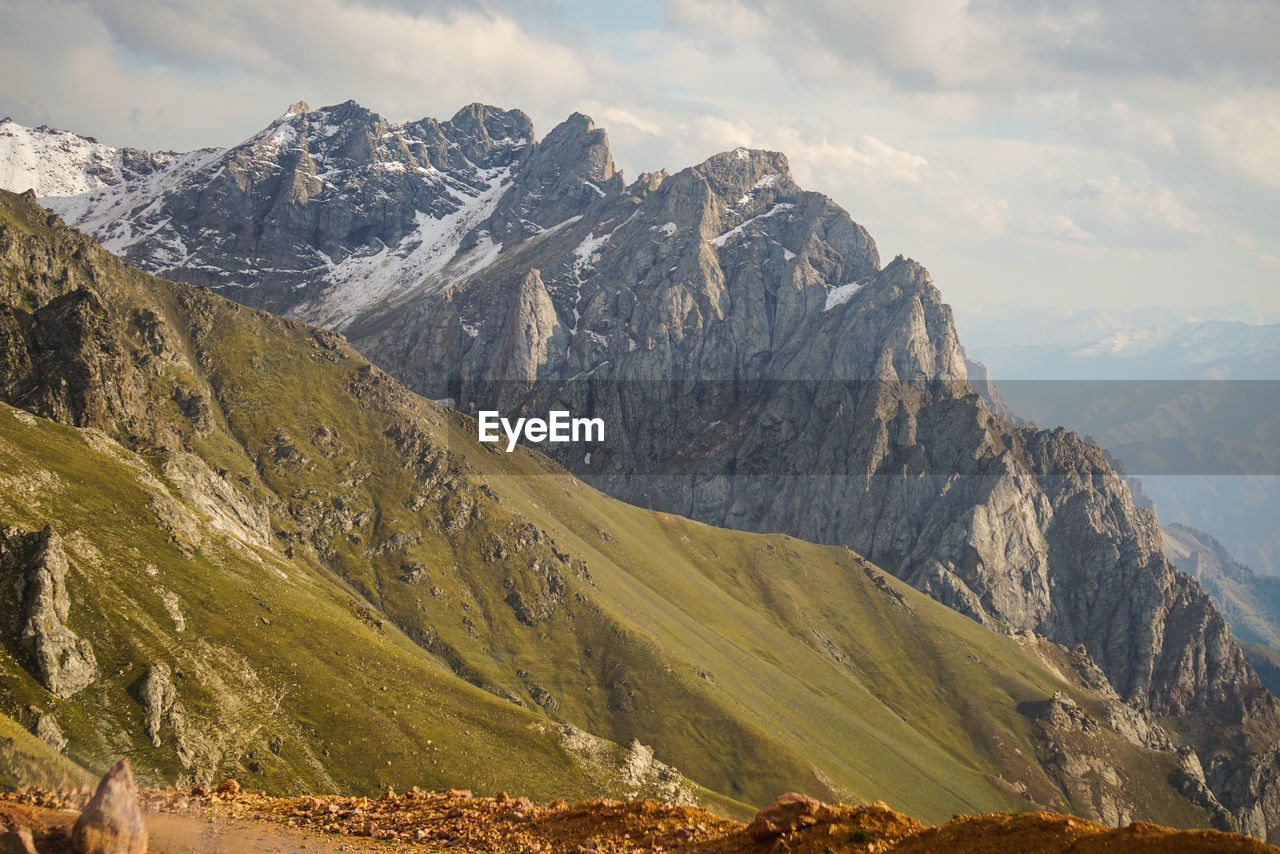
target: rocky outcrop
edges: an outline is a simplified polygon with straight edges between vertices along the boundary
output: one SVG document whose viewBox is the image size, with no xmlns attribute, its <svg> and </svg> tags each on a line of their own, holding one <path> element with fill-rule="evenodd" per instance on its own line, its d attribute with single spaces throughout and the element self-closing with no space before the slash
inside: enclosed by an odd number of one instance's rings
<svg viewBox="0 0 1280 854">
<path fill-rule="evenodd" d="M 778 796 L 771 804 L 760 810 L 747 828 L 747 832 L 756 843 L 774 839 L 784 834 L 808 828 L 821 823 L 832 823 L 837 817 L 835 810 L 828 805 L 809 796 L 793 792 L 789 792 Z"/>
<path fill-rule="evenodd" d="M 506 244 L 533 237 L 582 213 L 603 199 L 624 189 L 622 174 L 616 170 L 604 131 L 596 128 L 589 117 L 576 112 L 532 148 L 526 161 L 522 164 L 510 192 L 506 193 L 496 207 L 488 225 L 493 239 Z M 532 140 L 532 127 L 525 136 Z"/>
<path fill-rule="evenodd" d="M 538 271 L 534 269 L 528 272 L 521 281 L 520 288 L 505 320 L 499 341 L 499 375 L 502 379 L 530 382 L 535 381 L 553 351 L 563 346 L 564 334 L 552 302 Z"/>
<path fill-rule="evenodd" d="M 93 796 L 75 823 L 71 833 L 72 848 L 76 854 L 146 854 L 148 847 L 148 836 L 146 826 L 138 800 L 138 792 L 131 770 L 130 760 L 126 757 L 119 760 L 101 780 Z"/>
<path fill-rule="evenodd" d="M 1222 749 L 1198 750 L 1203 766 L 1208 786 L 1231 817 L 1233 829 L 1275 843 L 1280 842 L 1280 829 L 1276 828 L 1275 816 L 1280 808 L 1280 784 L 1277 780 L 1276 768 L 1280 761 L 1280 756 L 1274 747 L 1257 750 Z"/>
<path fill-rule="evenodd" d="M 1088 734 L 1093 734 L 1101 731 L 1099 724 L 1079 707 L 1071 698 L 1059 690 L 1049 700 L 1040 720 L 1046 728 L 1053 730 L 1076 731 Z"/>
<path fill-rule="evenodd" d="M 1178 766 L 1172 776 L 1171 781 L 1184 796 L 1206 810 L 1211 815 L 1214 826 L 1220 829 L 1231 829 L 1237 826 L 1237 822 L 1228 810 L 1224 808 L 1208 785 L 1201 763 L 1194 750 L 1189 747 L 1184 747 L 1178 750 Z"/>
<path fill-rule="evenodd" d="M 8 308 L 0 316 L 0 398 L 23 401 L 24 408 L 45 417 L 75 426 L 107 429 L 136 443 L 159 447 L 181 444 L 185 439 L 207 431 L 212 416 L 202 390 L 189 384 L 190 372 L 172 371 L 182 344 L 154 318 L 120 312 L 99 294 L 103 277 L 131 275 L 120 261 L 104 260 L 101 275 L 87 273 L 84 267 L 65 263 L 85 246 L 71 232 L 55 232 L 48 243 L 24 241 L 12 230 L 0 239 L 0 262 L 24 272 L 20 280 L 0 284 Z M 175 404 L 194 417 L 183 421 L 181 436 L 172 432 L 178 424 L 166 414 Z M 169 373 L 164 391 L 151 387 L 151 374 L 160 368 Z M 120 329 L 125 327 L 133 340 L 127 342 Z"/>
<path fill-rule="evenodd" d="M 1037 735 L 1042 742 L 1041 755 L 1043 764 L 1067 796 L 1074 812 L 1112 826 L 1122 826 L 1133 821 L 1136 805 L 1127 791 L 1130 784 L 1123 770 L 1110 757 L 1110 751 L 1106 749 L 1102 726 L 1064 693 L 1056 692 L 1046 704 L 1036 723 Z"/>
<path fill-rule="evenodd" d="M 51 714 L 43 713 L 38 716 L 34 730 L 36 736 L 58 752 L 64 751 L 68 743 L 55 717 Z"/>
<path fill-rule="evenodd" d="M 172 681 L 172 672 L 168 665 L 161 662 L 149 668 L 139 690 L 139 697 L 146 717 L 145 730 L 155 747 L 162 745 L 160 731 L 165 718 L 173 713 L 177 697 L 177 693 Z"/>
<path fill-rule="evenodd" d="M 592 771 L 606 770 L 618 773 L 627 798 L 649 797 L 673 804 L 692 804 L 696 801 L 690 786 L 678 769 L 655 759 L 653 748 L 633 739 L 628 748 L 619 755 L 618 746 L 568 724 L 561 724 L 559 731 L 565 748 L 579 757 L 584 767 Z"/>
<path fill-rule="evenodd" d="M 61 698 L 71 697 L 97 679 L 97 665 L 92 646 L 66 625 L 71 609 L 71 600 L 68 590 L 69 566 L 60 537 L 50 526 L 38 533 L 24 533 L 9 528 L 0 535 L 0 563 L 9 579 L 16 606 L 12 612 L 19 642 L 29 670 L 48 691 Z"/>
<path fill-rule="evenodd" d="M 210 469 L 202 459 L 188 452 L 178 450 L 163 465 L 162 472 L 167 479 L 176 486 L 186 506 L 196 509 L 206 516 L 206 523 L 215 530 L 229 534 L 247 543 L 266 546 L 270 533 L 268 515 L 265 509 L 248 500 L 244 494 Z"/>
</svg>

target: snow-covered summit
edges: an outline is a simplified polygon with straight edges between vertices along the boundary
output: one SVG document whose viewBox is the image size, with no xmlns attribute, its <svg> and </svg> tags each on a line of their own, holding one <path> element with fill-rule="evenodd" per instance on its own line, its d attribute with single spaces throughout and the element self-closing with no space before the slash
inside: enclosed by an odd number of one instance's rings
<svg viewBox="0 0 1280 854">
<path fill-rule="evenodd" d="M 153 272 L 221 289 L 237 300 L 339 326 L 355 312 L 395 291 L 419 286 L 457 256 L 476 269 L 475 249 L 496 257 L 501 240 L 486 240 L 478 228 L 508 189 L 514 170 L 533 147 L 533 128 L 525 114 L 472 103 L 447 122 L 425 119 L 398 125 L 353 101 L 316 109 L 296 102 L 259 132 L 230 149 L 154 153 L 108 145 L 74 133 L 43 127 L 30 129 L 8 119 L 0 124 L 0 187 L 15 191 L 34 190 L 42 203 L 128 260 Z"/>
<path fill-rule="evenodd" d="M 7 118 L 0 125 L 0 187 L 17 192 L 33 189 L 42 202 L 59 214 L 70 224 L 95 235 L 107 248 L 120 253 L 151 232 L 142 220 L 151 203 L 180 184 L 185 177 L 216 159 L 222 150 L 214 148 L 185 153 L 169 152 L 151 153 L 128 147 L 118 148 L 100 142 L 94 138 L 43 126 L 29 129 Z"/>
<path fill-rule="evenodd" d="M 34 190 L 38 197 L 60 197 L 80 194 L 119 184 L 119 150 L 93 138 L 43 126 L 28 129 L 7 117 L 0 122 L 0 186 L 17 191 Z"/>
</svg>

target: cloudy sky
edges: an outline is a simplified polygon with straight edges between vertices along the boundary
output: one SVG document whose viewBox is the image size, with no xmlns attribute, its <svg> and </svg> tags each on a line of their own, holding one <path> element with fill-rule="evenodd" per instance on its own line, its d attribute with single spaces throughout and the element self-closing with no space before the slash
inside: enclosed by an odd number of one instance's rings
<svg viewBox="0 0 1280 854">
<path fill-rule="evenodd" d="M 902 252 L 923 262 L 963 318 L 979 303 L 1118 308 L 1155 305 L 1195 312 L 1236 302 L 1280 320 L 1280 4 L 1272 0 L 898 0 L 668 0 L 661 2 L 570 0 L 96 0 L 91 2 L 0 0 L 0 114 L 92 135 L 112 144 L 163 150 L 233 144 L 257 131 L 300 98 L 315 107 L 352 98 L 396 121 L 432 116 L 444 118 L 472 100 L 525 110 L 542 134 L 576 109 L 608 129 L 615 158 L 630 177 L 659 167 L 674 171 L 738 144 L 784 151 L 800 184 L 827 193 L 871 230 L 885 259 Z"/>
</svg>

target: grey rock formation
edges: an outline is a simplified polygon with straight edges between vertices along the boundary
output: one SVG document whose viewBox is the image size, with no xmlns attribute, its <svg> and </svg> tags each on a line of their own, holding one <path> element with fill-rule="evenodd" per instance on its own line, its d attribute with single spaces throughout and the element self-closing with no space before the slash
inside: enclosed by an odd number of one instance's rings
<svg viewBox="0 0 1280 854">
<path fill-rule="evenodd" d="M 176 451 L 163 467 L 163 475 L 176 486 L 185 504 L 205 514 L 210 527 L 233 535 L 245 542 L 261 545 L 268 541 L 270 533 L 268 515 L 265 509 L 250 502 L 244 495 L 211 470 L 203 460 L 190 453 Z"/>
<path fill-rule="evenodd" d="M 1100 725 L 1084 711 L 1065 693 L 1058 691 L 1051 697 L 1041 718 L 1042 723 L 1051 730 L 1076 731 L 1086 733 L 1098 733 L 1101 729 Z"/>
<path fill-rule="evenodd" d="M 172 679 L 171 669 L 165 663 L 157 663 L 148 669 L 140 688 L 140 700 L 146 717 L 145 724 L 145 732 L 157 748 L 161 745 L 160 731 L 165 717 L 173 711 L 177 695 Z"/>
<path fill-rule="evenodd" d="M 69 567 L 60 536 L 49 526 L 39 533 L 23 533 L 9 528 L 0 535 L 0 562 L 11 579 L 18 607 L 14 609 L 19 644 L 27 659 L 25 664 L 42 685 L 57 697 L 70 697 L 93 682 L 97 676 L 97 665 L 91 644 L 66 626 L 72 605 L 67 586 Z"/>
<path fill-rule="evenodd" d="M 1062 692 L 1056 692 L 1047 703 L 1036 724 L 1037 736 L 1040 742 L 1045 767 L 1067 794 L 1074 810 L 1087 817 L 1114 826 L 1120 826 L 1132 822 L 1135 808 L 1132 798 L 1125 792 L 1129 784 L 1122 770 L 1109 757 L 1109 752 L 1102 745 L 1102 726 Z"/>
<path fill-rule="evenodd" d="M 34 730 L 34 734 L 57 752 L 62 752 L 66 747 L 68 743 L 56 719 L 52 714 L 43 713 L 38 716 Z"/>
<path fill-rule="evenodd" d="M 1178 751 L 1178 767 L 1173 776 L 1172 782 L 1185 797 L 1209 811 L 1216 828 L 1229 830 L 1237 824 L 1232 816 L 1221 804 L 1207 783 L 1201 763 L 1194 750 L 1185 746 Z"/>
</svg>

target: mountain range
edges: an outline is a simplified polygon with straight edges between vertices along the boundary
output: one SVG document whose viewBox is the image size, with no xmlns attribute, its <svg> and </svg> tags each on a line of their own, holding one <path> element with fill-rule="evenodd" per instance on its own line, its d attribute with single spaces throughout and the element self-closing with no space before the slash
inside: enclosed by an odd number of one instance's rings
<svg viewBox="0 0 1280 854">
<path fill-rule="evenodd" d="M 1039 381 L 1119 379 L 1277 379 L 1276 351 L 1280 348 L 1280 318 L 1245 305 L 1228 305 L 1193 312 L 1152 305 L 1128 310 L 1076 309 L 1034 305 L 967 303 L 956 309 L 969 354 L 986 365 L 998 381 L 1027 380 Z"/>
<path fill-rule="evenodd" d="M 1053 804 L 1117 823 L 1141 815 L 1179 824 L 1232 821 L 1156 720 L 1115 694 L 1087 656 L 1028 635 L 1002 637 L 928 599 L 847 549 L 721 529 L 609 500 L 535 452 L 501 455 L 456 435 L 468 418 L 410 393 L 354 352 L 337 334 L 238 306 L 199 288 L 155 279 L 131 269 L 24 197 L 5 195 L 0 209 L 6 378 L 0 433 L 6 626 L 2 706 L 14 744 L 7 777 L 24 782 L 23 764 L 50 772 L 52 750 L 95 769 L 128 752 L 145 780 L 208 785 L 227 775 L 283 792 L 406 790 L 414 785 L 526 791 L 535 797 L 654 796 L 741 813 L 776 789 L 802 788 L 844 798 L 890 798 L 937 820 L 950 813 Z"/>
<path fill-rule="evenodd" d="M 321 425 L 347 408 L 320 404 L 336 386 L 377 412 L 387 400 L 418 401 L 327 333 L 241 310 L 180 287 L 164 298 L 94 297 L 102 275 L 83 270 L 58 279 L 36 226 L 12 266 L 7 400 L 38 416 L 102 430 L 132 453 L 204 458 L 219 443 L 230 456 L 206 464 L 221 481 L 163 470 L 179 490 L 184 477 L 236 507 L 247 489 L 260 509 L 208 515 L 314 558 L 421 647 L 446 660 L 463 646 L 405 602 L 368 552 L 426 525 L 455 535 L 504 515 L 462 487 L 486 479 L 496 504 L 535 516 L 574 506 L 543 529 L 548 556 L 517 523 L 454 554 L 457 567 L 485 555 L 529 561 L 496 603 L 473 592 L 478 611 L 527 628 L 592 609 L 570 605 L 572 555 L 552 528 L 582 524 L 607 499 L 511 474 L 510 461 L 475 449 L 465 411 L 536 411 L 558 403 L 605 418 L 614 441 L 597 450 L 545 448 L 576 476 L 632 503 L 730 528 L 778 532 L 835 547 L 834 558 L 806 559 L 788 537 L 771 543 L 780 565 L 751 576 L 742 546 L 700 548 L 688 522 L 626 510 L 685 530 L 702 585 L 680 601 L 732 602 L 798 621 L 808 646 L 856 669 L 884 656 L 856 655 L 840 614 L 813 626 L 826 605 L 885 596 L 914 613 L 922 602 L 871 568 L 855 569 L 842 545 L 967 617 L 966 630 L 1004 643 L 998 632 L 1072 653 L 1083 683 L 1110 700 L 1109 728 L 1177 765 L 1162 777 L 1220 824 L 1265 837 L 1280 823 L 1275 706 L 1202 587 L 1168 562 L 1154 514 L 1138 507 L 1104 451 L 1072 433 L 1012 425 L 971 388 L 952 316 L 923 266 L 902 256 L 882 267 L 871 236 L 828 198 L 795 186 L 783 155 L 740 148 L 674 174 L 645 174 L 628 184 L 614 168 L 604 133 L 576 114 L 538 141 L 525 115 L 472 104 L 447 121 L 395 125 L 351 102 L 315 111 L 299 104 L 241 146 L 182 155 L 116 150 L 61 132 L 0 124 L 0 160 L 57 212 L 145 270 L 205 285 L 234 300 L 342 331 L 361 354 L 417 393 L 452 402 L 455 410 L 418 410 L 418 431 L 396 424 Z M 619 743 L 629 738 L 640 680 L 663 679 L 659 657 L 606 666 L 591 702 L 487 674 L 495 665 L 459 657 L 454 673 L 547 710 L 547 693 L 563 717 Z M 333 494 L 396 476 L 359 471 L 394 448 L 430 479 L 450 470 L 421 424 L 459 424 L 444 448 L 472 460 L 470 473 L 423 497 L 360 503 Z M 760 720 L 715 744 L 704 724 L 678 728 L 706 750 L 667 752 L 693 780 L 730 797 L 765 756 L 743 753 Z M 1115 799 L 1062 780 L 1109 778 L 1061 745 L 1059 788 L 1113 820 L 1122 812 Z M 1044 710 L 1054 729 L 1088 733 L 1075 701 L 1053 694 Z M 610 601 L 677 616 L 652 587 Z M 602 645 L 580 639 L 551 657 L 554 673 Z M 807 744 L 792 754 L 793 776 L 814 755 L 845 755 L 838 745 Z M 937 679 L 878 671 L 872 685 L 937 686 Z M 836 561 L 816 589 L 780 596 L 826 560 Z M 325 493 L 276 471 L 332 471 Z M 520 653 L 477 631 L 486 656 L 515 663 Z M 329 361 L 344 368 L 317 386 L 299 365 Z M 426 513 L 400 530 L 383 522 L 403 506 Z M 97 255 L 51 224 L 73 260 Z M 1010 704 L 993 698 L 964 707 L 967 719 Z M 277 330 L 294 344 L 269 353 L 263 329 Z M 726 629 L 688 645 L 698 651 L 736 634 Z M 819 591 L 861 581 L 872 586 L 840 597 Z M 811 725 L 832 713 L 813 706 L 795 713 Z M 956 710 L 958 698 L 943 691 L 928 706 Z M 635 544 L 668 540 L 649 528 L 634 535 Z M 50 550 L 47 534 L 12 550 Z M 769 699 L 736 697 L 735 707 L 761 708 Z M 117 342 L 105 368 L 97 343 Z M 616 562 L 624 576 L 634 572 L 632 555 Z M 391 446 L 353 449 L 379 435 Z M 651 719 L 646 738 L 671 731 Z M 1009 752 L 983 740 L 985 756 Z M 879 745 L 899 743 L 877 726 Z M 685 625 L 712 625 L 709 612 Z M 617 543 L 606 524 L 595 536 Z"/>
</svg>

